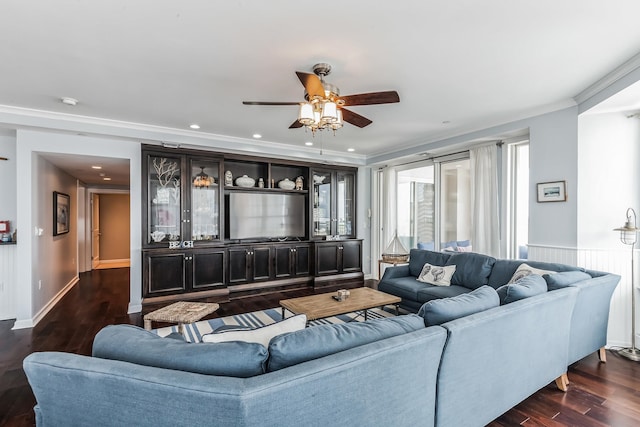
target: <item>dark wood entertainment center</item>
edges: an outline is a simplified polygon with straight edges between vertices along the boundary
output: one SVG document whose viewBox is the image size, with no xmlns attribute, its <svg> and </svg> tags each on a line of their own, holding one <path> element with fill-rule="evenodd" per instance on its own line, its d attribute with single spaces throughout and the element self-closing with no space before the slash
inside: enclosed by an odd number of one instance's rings
<svg viewBox="0 0 640 427">
<path fill-rule="evenodd" d="M 362 240 L 356 238 L 356 168 L 196 150 L 172 149 L 143 144 L 142 151 L 143 212 L 142 225 L 143 285 L 143 304 L 149 304 L 172 300 L 217 297 L 229 298 L 287 289 L 330 286 L 363 282 L 362 261 Z M 254 204 L 246 207 L 230 203 L 231 194 L 250 194 L 236 198 Z M 272 199 L 281 204 L 266 209 L 262 200 Z M 236 184 L 236 179 L 245 175 L 255 180 L 241 180 L 242 187 Z M 295 182 L 301 176 L 293 190 L 289 181 L 279 185 L 284 180 Z M 242 238 L 233 238 L 235 235 L 250 234 Z M 229 171 L 232 176 L 232 186 L 228 179 Z M 249 230 L 256 230 L 254 238 Z M 275 198 L 266 194 L 283 196 Z M 304 207 L 299 206 L 303 197 Z"/>
</svg>

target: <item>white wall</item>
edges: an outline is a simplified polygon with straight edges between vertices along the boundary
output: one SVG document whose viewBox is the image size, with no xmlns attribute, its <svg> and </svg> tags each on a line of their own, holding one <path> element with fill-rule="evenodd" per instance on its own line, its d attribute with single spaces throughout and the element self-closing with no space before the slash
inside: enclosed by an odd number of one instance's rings
<svg viewBox="0 0 640 427">
<path fill-rule="evenodd" d="M 16 182 L 23 191 L 17 193 L 17 217 L 21 219 L 19 225 L 24 231 L 20 234 L 17 255 L 17 283 L 21 284 L 15 288 L 16 323 L 13 328 L 31 327 L 43 316 L 50 305 L 60 294 L 50 299 L 57 291 L 57 284 L 51 286 L 46 279 L 51 265 L 45 260 L 53 255 L 42 251 L 43 239 L 49 239 L 52 224 L 52 217 L 46 220 L 46 213 L 51 211 L 40 200 L 39 187 L 44 186 L 49 168 L 39 157 L 39 153 L 57 153 L 77 155 L 98 156 L 130 159 L 131 227 L 130 247 L 131 253 L 129 313 L 141 311 L 141 247 L 140 243 L 141 227 L 141 184 L 137 177 L 141 176 L 140 143 L 133 141 L 75 135 L 53 132 L 17 130 L 17 171 Z M 46 234 L 42 237 L 35 236 L 37 228 L 42 228 Z M 74 240 L 76 261 L 78 256 L 77 249 L 77 240 Z M 43 279 L 42 290 L 38 286 L 38 281 Z M 45 171 L 40 171 L 39 167 L 44 167 Z M 40 217 L 40 209 L 45 213 Z M 77 194 L 74 186 L 73 194 Z M 38 259 L 39 255 L 45 259 Z"/>
<path fill-rule="evenodd" d="M 634 118 L 628 119 L 624 113 L 609 113 L 607 114 L 582 114 L 579 119 L 579 147 L 578 152 L 580 185 L 578 190 L 579 208 L 580 214 L 577 219 L 579 233 L 578 242 L 580 247 L 591 248 L 606 248 L 619 249 L 621 244 L 617 235 L 612 230 L 623 225 L 626 219 L 625 212 L 630 206 L 640 213 L 640 179 L 638 179 L 638 168 L 640 164 L 640 120 Z"/>
<path fill-rule="evenodd" d="M 78 281 L 77 264 L 77 225 L 73 219 L 77 216 L 77 203 L 76 184 L 77 180 L 38 155 L 34 153 L 33 158 L 34 173 L 31 200 L 34 226 L 43 230 L 42 235 L 32 237 L 32 275 L 34 284 L 31 305 L 32 312 L 37 317 L 46 310 L 50 302 L 54 300 L 69 287 Z M 70 224 L 68 233 L 53 237 L 53 191 L 64 193 L 70 196 Z"/>
<path fill-rule="evenodd" d="M 626 212 L 629 207 L 640 213 L 640 179 L 638 179 L 638 165 L 640 165 L 640 120 L 633 118 L 627 118 L 627 114 L 620 112 L 600 114 L 583 113 L 579 119 L 579 184 L 578 246 L 581 253 L 588 254 L 584 262 L 591 268 L 600 269 L 621 275 L 621 280 L 612 298 L 609 326 L 608 342 L 612 345 L 631 346 L 631 293 L 633 289 L 631 279 L 631 247 L 621 243 L 617 232 L 612 229 L 623 226 L 626 219 Z M 635 315 L 640 318 L 640 310 Z M 636 269 L 638 259 L 636 254 Z"/>
<path fill-rule="evenodd" d="M 371 277 L 373 261 L 371 251 L 372 234 L 371 231 L 371 220 L 369 213 L 373 211 L 372 202 L 371 168 L 359 167 L 357 177 L 357 192 L 356 209 L 357 237 L 363 239 L 362 256 L 363 272 L 367 278 Z"/>
</svg>

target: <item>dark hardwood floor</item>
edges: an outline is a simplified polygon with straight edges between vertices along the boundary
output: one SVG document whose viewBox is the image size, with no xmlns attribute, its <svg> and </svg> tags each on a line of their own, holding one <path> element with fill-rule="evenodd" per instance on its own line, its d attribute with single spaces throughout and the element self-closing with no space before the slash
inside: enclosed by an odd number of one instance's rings
<svg viewBox="0 0 640 427">
<path fill-rule="evenodd" d="M 0 321 L 0 426 L 35 426 L 32 408 L 35 400 L 22 369 L 22 361 L 29 353 L 37 351 L 61 351 L 90 355 L 94 335 L 103 327 L 110 324 L 127 323 L 142 326 L 142 314 L 127 315 L 129 293 L 128 282 L 129 269 L 99 270 L 82 274 L 80 281 L 48 314 L 35 328 L 12 331 L 13 321 Z M 568 393 L 562 393 L 551 383 L 491 423 L 491 427 L 508 426 L 610 426 L 619 427 L 640 425 L 640 364 L 623 359 L 614 352 L 607 351 L 607 364 L 599 363 L 597 356 L 593 354 L 571 366 L 569 370 L 570 387 Z M 280 299 L 306 295 L 314 292 L 307 289 L 275 293 L 263 296 L 253 296 L 222 303 L 220 309 L 209 317 L 218 317 L 253 311 L 277 306 Z M 145 307 L 145 313 L 158 307 Z M 367 284 L 375 287 L 375 281 Z"/>
</svg>

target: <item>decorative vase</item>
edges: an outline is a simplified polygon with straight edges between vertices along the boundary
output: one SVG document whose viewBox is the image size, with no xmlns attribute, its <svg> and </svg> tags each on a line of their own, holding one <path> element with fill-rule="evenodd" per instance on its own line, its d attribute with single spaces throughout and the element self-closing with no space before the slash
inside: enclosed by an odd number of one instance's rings
<svg viewBox="0 0 640 427">
<path fill-rule="evenodd" d="M 282 189 L 289 190 L 293 190 L 295 187 L 295 183 L 287 178 L 284 179 L 278 182 L 278 187 Z"/>
<path fill-rule="evenodd" d="M 225 174 L 225 185 L 228 186 L 233 186 L 233 176 L 231 171 L 226 171 Z"/>
<path fill-rule="evenodd" d="M 235 182 L 237 186 L 242 187 L 253 187 L 255 184 L 255 179 L 252 178 L 247 176 L 248 175 L 243 175 L 243 176 L 236 179 Z"/>
</svg>

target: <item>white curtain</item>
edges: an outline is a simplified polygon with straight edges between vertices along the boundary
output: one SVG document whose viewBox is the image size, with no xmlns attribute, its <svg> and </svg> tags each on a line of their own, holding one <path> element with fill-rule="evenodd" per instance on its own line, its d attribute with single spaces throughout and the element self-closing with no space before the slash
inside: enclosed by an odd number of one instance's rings
<svg viewBox="0 0 640 427">
<path fill-rule="evenodd" d="M 491 145 L 470 149 L 470 157 L 472 222 L 473 238 L 472 243 L 474 252 L 481 253 L 500 258 L 500 236 L 498 186 L 498 147 L 494 144 Z"/>
<path fill-rule="evenodd" d="M 396 212 L 397 206 L 397 197 L 396 168 L 392 167 L 386 167 L 383 172 L 383 195 L 382 206 L 384 206 L 384 218 L 382 222 L 383 232 L 381 233 L 380 252 L 381 254 L 393 238 L 397 227 L 397 216 Z"/>
</svg>

